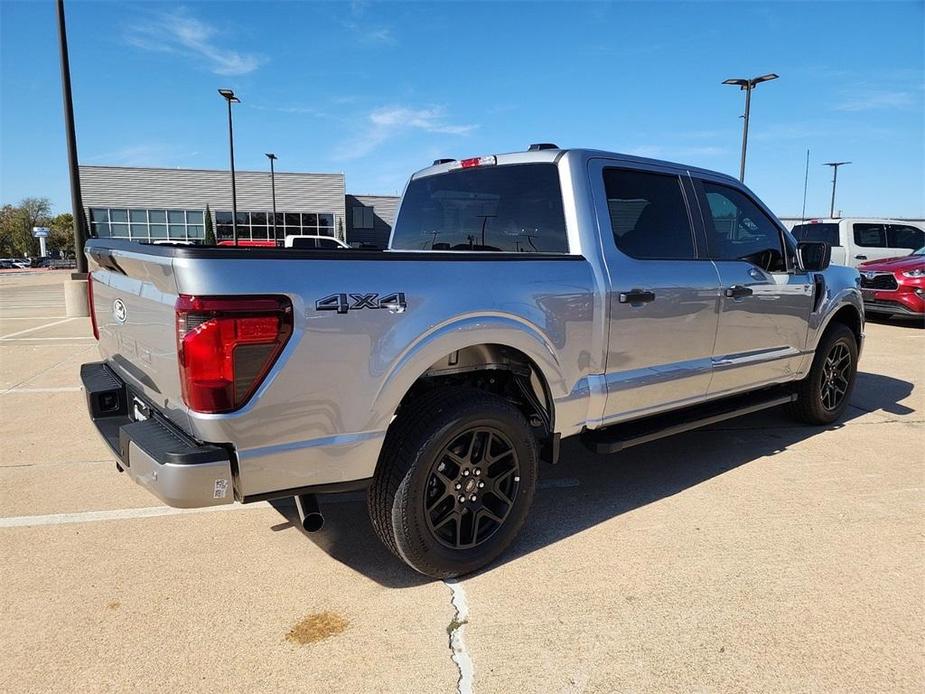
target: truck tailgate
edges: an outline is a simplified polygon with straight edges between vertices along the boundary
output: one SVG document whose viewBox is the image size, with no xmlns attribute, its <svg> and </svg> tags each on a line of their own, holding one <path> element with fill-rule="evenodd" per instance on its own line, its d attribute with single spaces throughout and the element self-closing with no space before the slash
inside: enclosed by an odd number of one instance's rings
<svg viewBox="0 0 925 694">
<path fill-rule="evenodd" d="M 181 393 L 176 339 L 175 306 L 178 294 L 172 266 L 173 258 L 129 251 L 106 249 L 104 255 L 91 255 L 91 274 L 93 305 L 99 332 L 99 346 L 101 355 L 112 369 L 139 395 L 184 429 L 189 430 L 189 423 Z"/>
</svg>

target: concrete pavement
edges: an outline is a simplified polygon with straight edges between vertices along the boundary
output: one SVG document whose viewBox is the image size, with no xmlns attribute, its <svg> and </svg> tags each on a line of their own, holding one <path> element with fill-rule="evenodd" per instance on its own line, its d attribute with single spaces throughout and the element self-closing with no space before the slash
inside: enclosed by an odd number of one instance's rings
<svg viewBox="0 0 925 694">
<path fill-rule="evenodd" d="M 0 689 L 7 692 L 140 690 L 191 691 L 455 692 L 460 683 L 476 692 L 750 691 L 921 691 L 925 685 L 925 552 L 922 491 L 925 456 L 925 332 L 907 324 L 871 323 L 849 415 L 833 428 L 796 427 L 783 412 L 768 412 L 629 450 L 617 456 L 597 457 L 566 441 L 560 465 L 546 468 L 531 516 L 515 547 L 490 569 L 453 585 L 417 576 L 392 557 L 372 536 L 361 494 L 321 500 L 328 521 L 323 532 L 307 537 L 290 523 L 295 510 L 288 504 L 237 506 L 190 513 L 159 507 L 155 499 L 120 475 L 86 417 L 78 376 L 78 365 L 96 355 L 86 320 L 64 321 L 62 272 L 0 278 L 0 611 Z M 287 635 L 293 632 L 327 636 L 303 645 Z"/>
</svg>

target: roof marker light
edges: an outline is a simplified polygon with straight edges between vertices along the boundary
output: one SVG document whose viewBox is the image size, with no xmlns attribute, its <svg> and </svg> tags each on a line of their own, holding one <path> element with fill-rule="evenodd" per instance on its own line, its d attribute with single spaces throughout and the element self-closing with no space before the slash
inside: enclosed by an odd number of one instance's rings
<svg viewBox="0 0 925 694">
<path fill-rule="evenodd" d="M 450 167 L 451 169 L 462 168 L 470 168 L 482 166 L 495 165 L 497 164 L 496 156 L 490 155 L 486 156 L 464 159 L 454 163 Z"/>
</svg>

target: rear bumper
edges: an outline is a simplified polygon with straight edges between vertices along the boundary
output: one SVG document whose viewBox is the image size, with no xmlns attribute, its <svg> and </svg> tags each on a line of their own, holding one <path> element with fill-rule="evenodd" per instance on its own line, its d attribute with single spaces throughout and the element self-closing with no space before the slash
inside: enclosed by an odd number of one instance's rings
<svg viewBox="0 0 925 694">
<path fill-rule="evenodd" d="M 226 449 L 215 445 L 198 443 L 152 409 L 147 419 L 136 421 L 129 412 L 132 406 L 126 384 L 102 362 L 81 365 L 81 379 L 86 396 L 89 414 L 99 433 L 116 457 L 118 467 L 167 505 L 183 508 L 212 506 L 233 503 L 234 497 L 231 457 Z"/>
</svg>

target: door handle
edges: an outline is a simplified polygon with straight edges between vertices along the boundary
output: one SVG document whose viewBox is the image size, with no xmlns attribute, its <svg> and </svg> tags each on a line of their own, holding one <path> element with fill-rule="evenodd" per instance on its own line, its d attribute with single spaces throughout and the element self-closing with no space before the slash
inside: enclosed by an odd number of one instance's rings
<svg viewBox="0 0 925 694">
<path fill-rule="evenodd" d="M 619 295 L 619 303 L 635 305 L 645 303 L 651 302 L 655 300 L 655 293 L 651 291 L 647 291 L 639 289 L 633 289 L 627 292 L 621 292 Z"/>
<path fill-rule="evenodd" d="M 750 296 L 753 294 L 753 290 L 748 287 L 740 285 L 734 285 L 726 288 L 725 287 L 724 294 L 727 298 L 740 299 L 746 296 Z"/>
<path fill-rule="evenodd" d="M 865 255 L 857 255 L 856 254 L 855 259 L 862 260 L 866 260 L 869 258 Z"/>
</svg>

